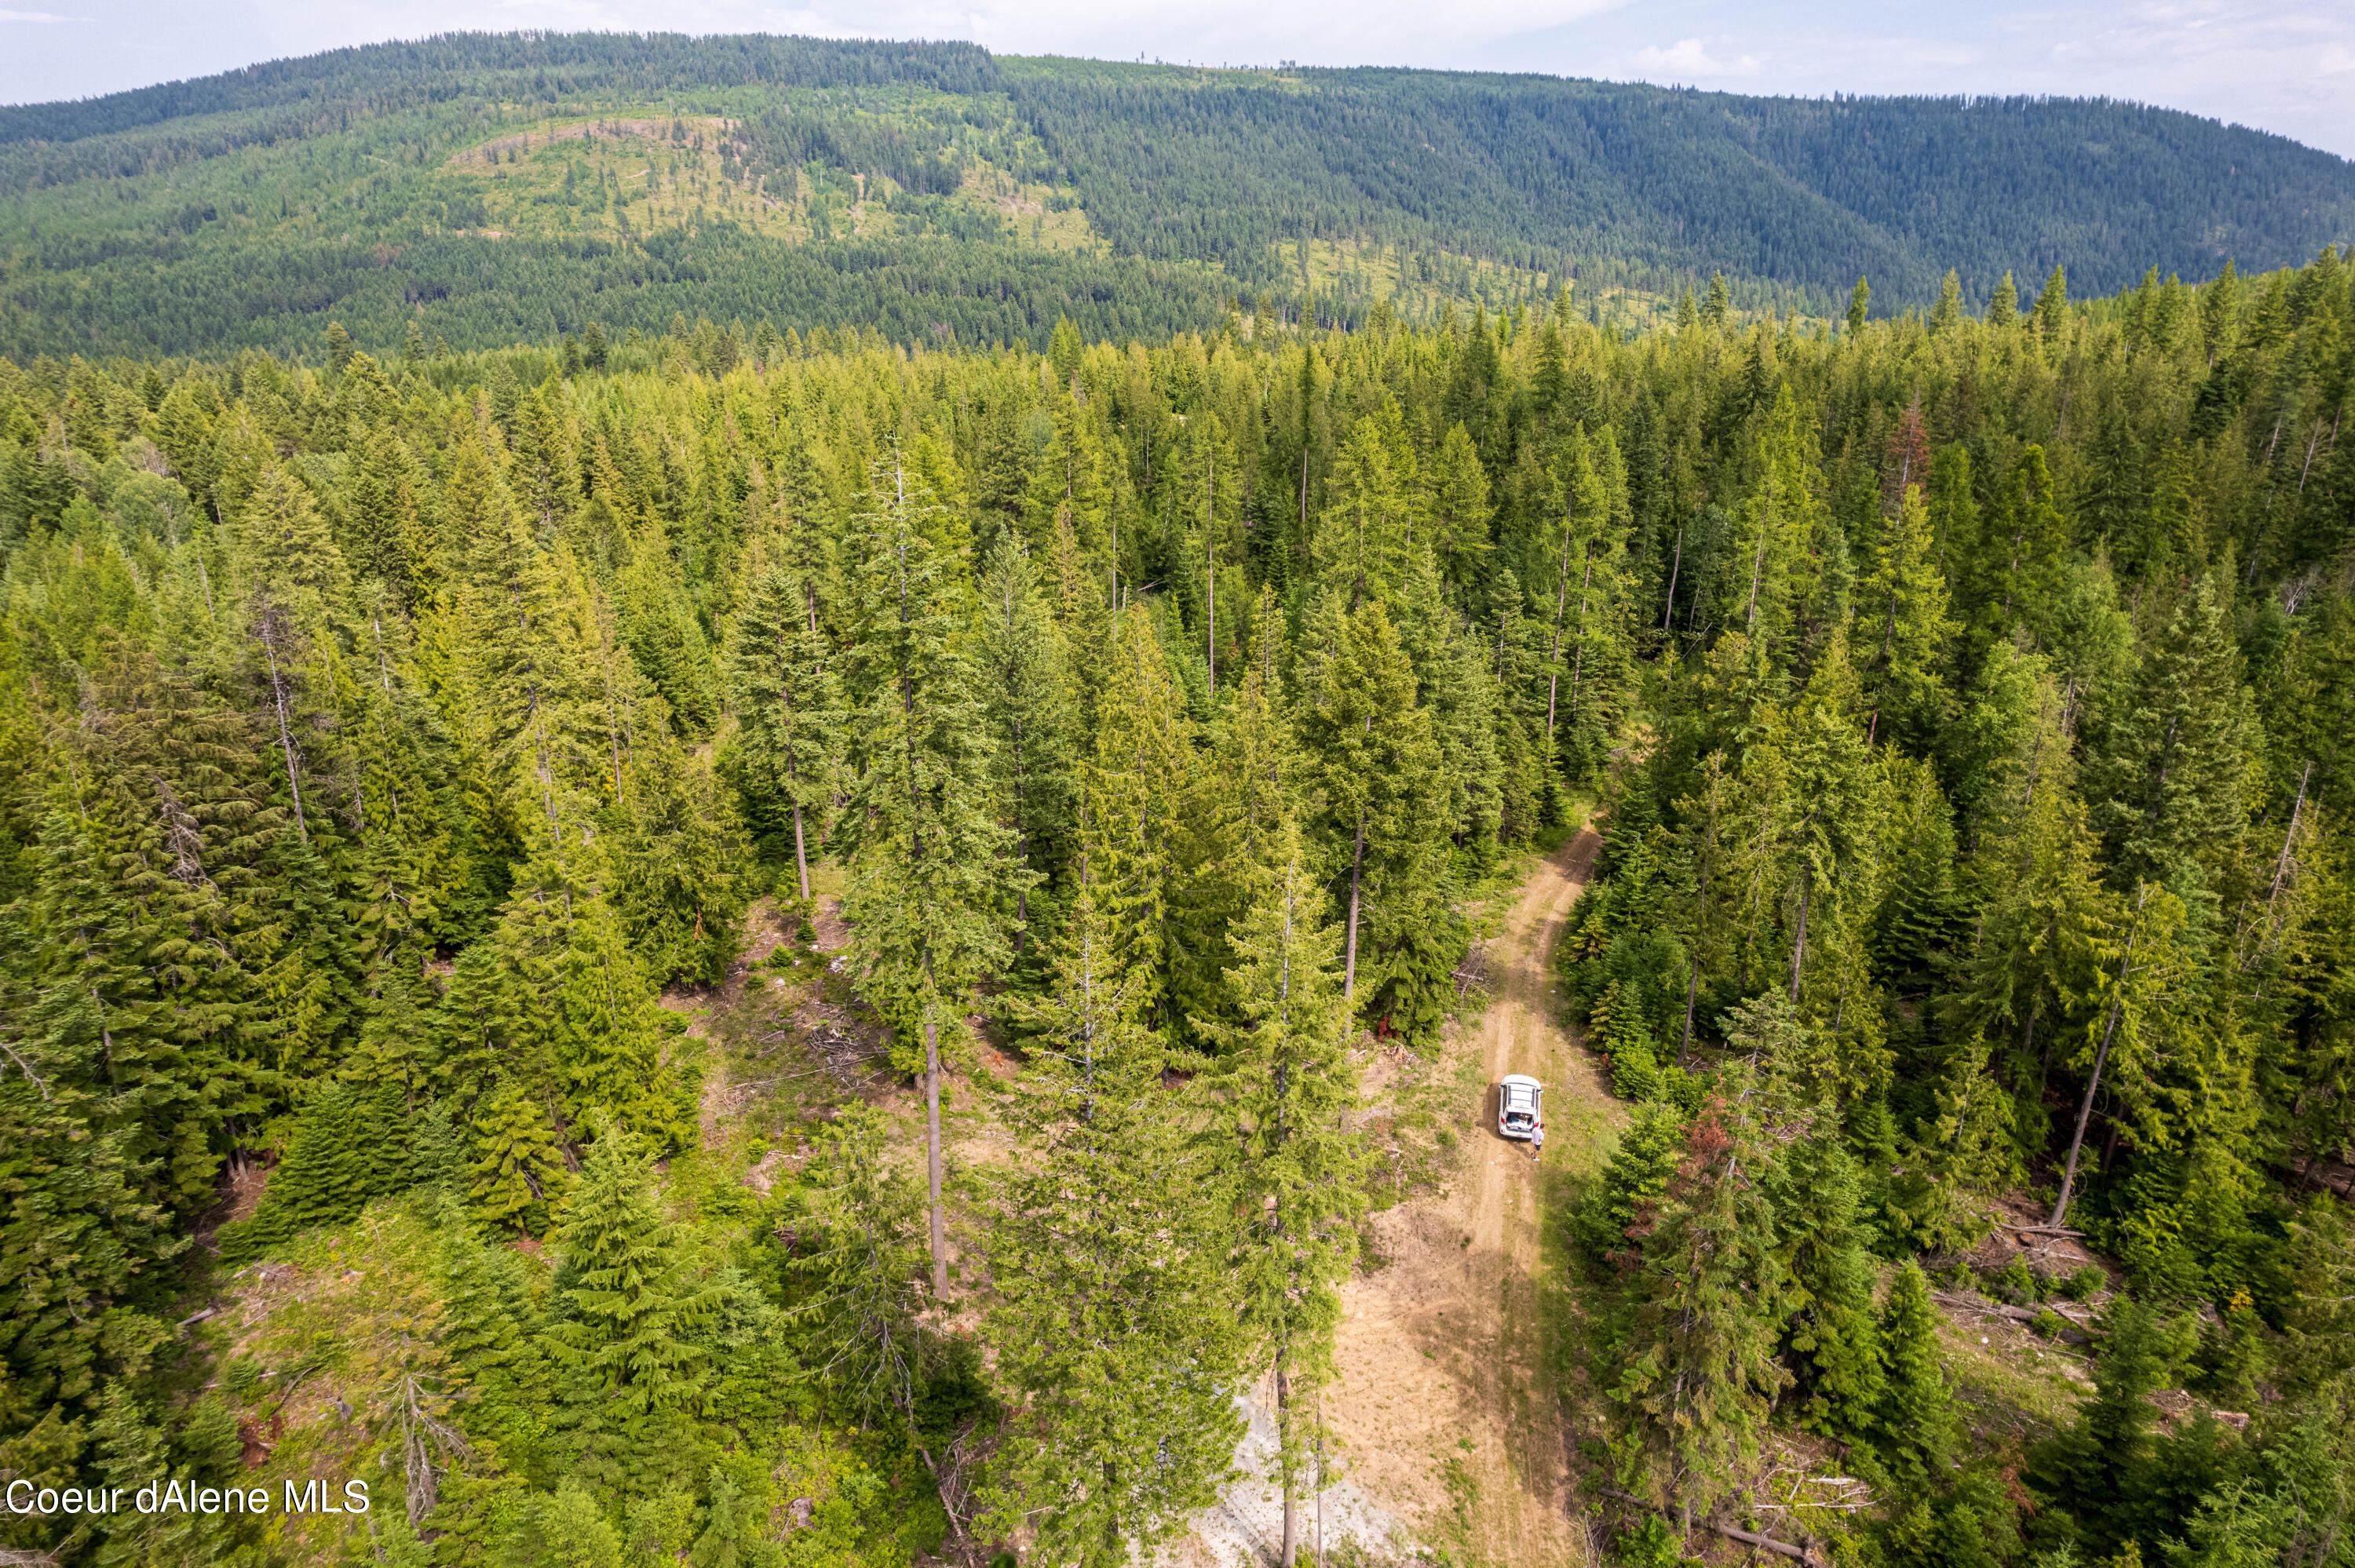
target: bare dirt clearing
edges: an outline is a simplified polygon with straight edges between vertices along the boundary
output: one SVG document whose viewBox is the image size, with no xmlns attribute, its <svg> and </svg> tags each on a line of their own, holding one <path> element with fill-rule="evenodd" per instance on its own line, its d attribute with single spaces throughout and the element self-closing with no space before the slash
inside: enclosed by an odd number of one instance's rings
<svg viewBox="0 0 2355 1568">
<path fill-rule="evenodd" d="M 1589 829 L 1536 866 L 1485 955 L 1493 1000 L 1478 1025 L 1454 1037 L 1442 1069 L 1453 1128 L 1465 1146 L 1449 1192 L 1393 1207 L 1374 1222 L 1382 1266 L 1345 1287 L 1337 1385 L 1325 1396 L 1349 1489 L 1346 1511 L 1388 1516 L 1417 1542 L 1444 1547 L 1458 1563 L 1587 1564 L 1585 1537 L 1571 1516 L 1553 1308 L 1543 1255 L 1559 1244 L 1543 1224 L 1549 1190 L 1591 1164 L 1616 1118 L 1593 1067 L 1557 1021 L 1552 948 L 1588 876 L 1601 840 Z M 1494 1084 L 1513 1071 L 1537 1075 L 1547 1086 L 1548 1147 L 1541 1162 L 1492 1132 Z M 1408 1542 L 1364 1542 L 1398 1551 Z"/>
</svg>

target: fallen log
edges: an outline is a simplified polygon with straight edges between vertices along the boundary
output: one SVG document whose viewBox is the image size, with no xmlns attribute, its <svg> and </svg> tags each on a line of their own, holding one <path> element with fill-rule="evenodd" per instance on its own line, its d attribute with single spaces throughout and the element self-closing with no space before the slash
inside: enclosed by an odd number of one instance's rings
<svg viewBox="0 0 2355 1568">
<path fill-rule="evenodd" d="M 2072 1326 L 2056 1336 L 2070 1343 L 2091 1343 L 2093 1337 L 2081 1321 L 2053 1307 L 2030 1308 L 2001 1303 L 1976 1301 L 1941 1292 L 1933 1292 L 1934 1299 L 1942 1304 L 1962 1310 L 1982 1313 L 2032 1326 L 2043 1312 L 2048 1310 Z"/>
<path fill-rule="evenodd" d="M 1823 1561 L 1806 1548 L 1730 1525 L 1706 1520 L 1693 1521 L 1701 1527 L 1735 1541 L 1808 1564 L 1818 1564 Z M 1674 1510 L 1660 1508 L 1631 1494 L 1610 1489 L 1602 1489 L 1603 1495 L 1657 1510 L 1674 1520 Z"/>
</svg>

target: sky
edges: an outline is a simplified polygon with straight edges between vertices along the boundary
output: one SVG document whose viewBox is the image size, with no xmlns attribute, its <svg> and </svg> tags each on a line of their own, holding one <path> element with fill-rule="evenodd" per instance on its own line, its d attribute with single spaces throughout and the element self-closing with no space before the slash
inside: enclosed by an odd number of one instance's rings
<svg viewBox="0 0 2355 1568">
<path fill-rule="evenodd" d="M 971 39 L 999 52 L 1229 65 L 1378 65 L 1533 72 L 1779 94 L 1882 93 L 2102 95 L 2161 104 L 2263 129 L 2355 158 L 2355 0 L 1995 0 L 1979 5 L 1899 0 L 1196 0 L 1186 5 L 1092 0 L 0 0 L 0 101 L 27 102 L 97 94 L 346 45 L 464 29 L 664 30 Z"/>
</svg>

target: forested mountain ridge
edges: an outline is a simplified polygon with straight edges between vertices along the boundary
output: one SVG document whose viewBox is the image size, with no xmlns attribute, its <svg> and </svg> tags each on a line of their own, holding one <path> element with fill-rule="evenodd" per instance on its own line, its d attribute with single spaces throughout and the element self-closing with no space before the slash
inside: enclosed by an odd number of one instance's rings
<svg viewBox="0 0 2355 1568">
<path fill-rule="evenodd" d="M 1833 1440 L 1869 1499 L 1805 1520 L 1866 1564 L 2345 1563 L 2355 1385 L 2350 1233 L 2355 665 L 2355 272 L 2334 249 L 2296 270 L 2072 303 L 2063 278 L 1884 321 L 1739 320 L 1723 287 L 1633 338 L 1549 305 L 1339 333 L 1255 316 L 1164 341 L 943 351 L 822 330 L 378 360 L 331 329 L 316 361 L 0 362 L 0 1470 L 41 1488 L 364 1476 L 380 1501 L 367 1519 L 0 1515 L 0 1544 L 74 1563 L 902 1563 L 954 1535 L 1050 1563 L 1122 1563 L 1215 1497 L 1236 1437 L 1235 1393 L 1281 1375 L 1278 1487 L 1296 1494 L 1381 1152 L 1349 1053 L 1369 1033 L 1428 1059 L 1465 983 L 1464 891 L 1601 799 L 1604 853 L 1561 953 L 1568 1001 L 1625 1106 L 1626 1128 L 1560 1225 L 1582 1312 L 1581 1489 L 1624 1494 L 1622 1559 L 1674 1562 L 1678 1518 L 1751 1518 L 1775 1445 Z M 941 1117 L 986 1106 L 1015 1157 L 919 1181 L 881 1116 L 847 1090 L 769 1121 L 703 1101 L 706 1073 L 773 1077 L 798 1025 L 733 1043 L 686 1033 L 660 990 L 734 974 L 752 901 L 814 919 L 813 877 L 839 888 L 843 953 L 789 938 L 745 986 L 820 985 L 886 1037 L 876 1069 L 950 1094 Z M 1955 1384 L 1932 1275 L 2096 1338 L 2094 1389 Z M 2069 1277 L 1967 1266 L 2009 1202 L 2115 1260 Z M 1006 1075 L 971 1071 L 976 1018 L 1007 1048 Z M 2200 1402 L 2164 1427 L 2147 1394 L 2181 1384 Z M 260 1206 L 223 1224 L 226 1196 L 267 1167 Z"/>
<path fill-rule="evenodd" d="M 1765 99 L 1553 79 L 1382 70 L 1222 71 L 991 55 L 973 46 L 668 36 L 466 35 L 341 51 L 80 102 L 0 109 L 0 348 L 12 353 L 299 351 L 332 314 L 381 355 L 412 325 L 464 349 L 665 327 L 675 313 L 797 327 L 877 324 L 896 341 L 1043 342 L 1059 318 L 1104 337 L 1208 328 L 1238 291 L 1321 321 L 1358 322 L 1377 299 L 1417 321 L 1450 296 L 1507 304 L 1580 278 L 1582 311 L 1649 320 L 1619 289 L 1666 297 L 1721 269 L 1739 281 L 1744 304 L 1829 311 L 1859 272 L 1874 278 L 1884 306 L 1929 303 L 1950 267 L 1976 299 L 2004 271 L 2040 278 L 2060 264 L 2094 293 L 2127 287 L 2147 265 L 2199 281 L 2232 257 L 2244 268 L 2296 264 L 2355 230 L 2355 164 L 2275 137 L 2158 109 L 2098 101 Z"/>
</svg>

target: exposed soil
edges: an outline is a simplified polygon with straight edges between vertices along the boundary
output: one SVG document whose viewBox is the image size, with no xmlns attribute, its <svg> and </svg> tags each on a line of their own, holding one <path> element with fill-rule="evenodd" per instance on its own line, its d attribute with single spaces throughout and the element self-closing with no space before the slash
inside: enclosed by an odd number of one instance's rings
<svg viewBox="0 0 2355 1568">
<path fill-rule="evenodd" d="M 1551 948 L 1589 875 L 1601 839 L 1590 829 L 1537 865 L 1484 956 L 1493 1001 L 1477 1026 L 1451 1042 L 1457 1128 L 1465 1144 L 1456 1178 L 1445 1194 L 1400 1204 L 1374 1222 L 1383 1267 L 1347 1286 L 1337 1348 L 1339 1380 L 1327 1400 L 1354 1489 L 1425 1542 L 1444 1547 L 1457 1561 L 1520 1565 L 1589 1563 L 1585 1536 L 1572 1517 L 1556 1347 L 1558 1308 L 1540 1255 L 1560 1245 L 1545 1225 L 1548 1191 L 1593 1161 L 1594 1146 L 1615 1124 L 1615 1112 L 1593 1068 L 1559 1021 Z M 1548 1144 L 1541 1160 L 1493 1133 L 1495 1084 L 1516 1071 L 1545 1083 Z"/>
<path fill-rule="evenodd" d="M 527 151 L 535 144 L 545 146 L 559 141 L 584 140 L 593 135 L 612 139 L 668 140 L 672 121 L 668 119 L 627 119 L 575 123 L 532 129 L 493 139 L 453 156 L 453 164 L 467 162 L 497 163 L 499 154 L 511 150 Z M 685 122 L 690 132 L 715 132 L 722 122 L 714 116 L 685 116 Z"/>
</svg>

